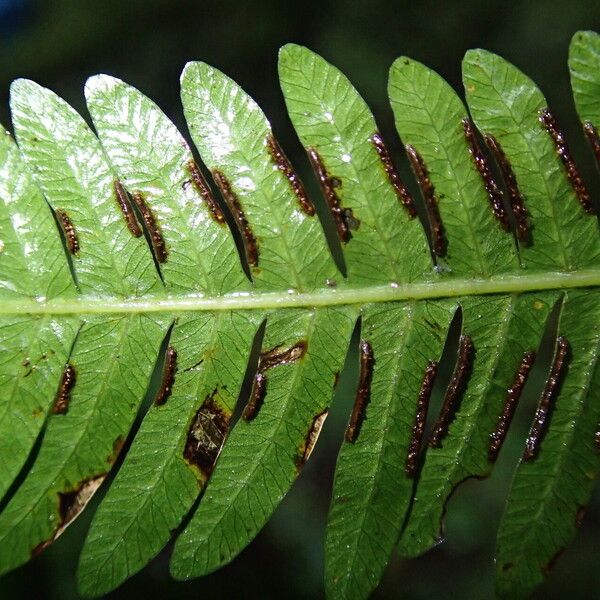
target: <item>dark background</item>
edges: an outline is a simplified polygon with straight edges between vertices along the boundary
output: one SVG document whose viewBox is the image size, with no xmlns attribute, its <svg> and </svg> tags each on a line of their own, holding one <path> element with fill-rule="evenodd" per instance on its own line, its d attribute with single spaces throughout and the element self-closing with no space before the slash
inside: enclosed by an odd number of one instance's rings
<svg viewBox="0 0 600 600">
<path fill-rule="evenodd" d="M 367 99 L 395 156 L 401 151 L 386 98 L 387 71 L 394 58 L 404 53 L 433 67 L 460 91 L 460 62 L 467 48 L 482 47 L 497 52 L 530 74 L 540 84 L 589 180 L 595 178 L 571 100 L 566 60 L 570 38 L 577 29 L 600 29 L 600 3 L 592 0 L 498 2 L 473 0 L 461 3 L 328 0 L 289 3 L 266 0 L 245 3 L 228 0 L 209 2 L 174 0 L 0 0 L 0 123 L 9 126 L 8 89 L 13 78 L 25 76 L 53 89 L 85 114 L 82 90 L 87 76 L 101 72 L 113 74 L 136 86 L 156 101 L 187 135 L 179 102 L 179 74 L 187 60 L 206 60 L 238 81 L 262 106 L 292 160 L 304 174 L 308 167 L 287 118 L 277 79 L 277 49 L 289 40 L 309 46 L 343 70 Z M 109 597 L 114 598 L 322 598 L 324 528 L 335 458 L 352 397 L 353 373 L 350 369 L 342 383 L 313 459 L 263 532 L 233 563 L 210 576 L 183 584 L 170 581 L 166 552 Z M 451 498 L 446 526 L 447 542 L 416 561 L 393 561 L 375 598 L 492 598 L 494 535 L 535 402 L 532 397 L 520 412 L 492 477 L 484 482 L 467 481 Z M 74 575 L 77 558 L 94 505 L 51 548 L 28 565 L 0 579 L 0 598 L 77 598 Z M 560 560 L 550 580 L 539 592 L 539 598 L 596 598 L 600 587 L 599 551 L 600 527 L 600 495 L 596 493 L 577 539 Z"/>
</svg>

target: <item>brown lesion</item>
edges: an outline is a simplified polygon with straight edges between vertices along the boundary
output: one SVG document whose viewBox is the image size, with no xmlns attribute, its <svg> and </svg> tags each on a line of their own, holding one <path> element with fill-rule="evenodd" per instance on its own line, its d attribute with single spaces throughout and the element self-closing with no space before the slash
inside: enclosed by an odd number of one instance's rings
<svg viewBox="0 0 600 600">
<path fill-rule="evenodd" d="M 235 221 L 242 236 L 248 264 L 253 267 L 257 267 L 259 260 L 259 253 L 258 244 L 237 196 L 232 189 L 230 182 L 222 171 L 215 169 L 212 172 L 214 180 L 220 191 Z"/>
<path fill-rule="evenodd" d="M 326 409 L 316 415 L 313 419 L 307 434 L 296 455 L 294 462 L 298 470 L 301 470 L 309 459 L 313 451 L 325 421 L 328 415 L 328 410 Z"/>
<path fill-rule="evenodd" d="M 428 170 L 423 159 L 414 146 L 407 144 L 406 151 L 410 164 L 418 183 L 424 203 L 429 222 L 430 236 L 433 252 L 437 256 L 444 257 L 447 252 L 447 242 L 434 187 L 431 181 Z"/>
<path fill-rule="evenodd" d="M 112 446 L 112 450 L 111 454 L 107 458 L 107 463 L 110 465 L 114 464 L 120 453 L 125 443 L 125 438 L 123 435 L 119 435 L 114 441 Z"/>
<path fill-rule="evenodd" d="M 596 128 L 590 121 L 586 121 L 583 125 L 584 133 L 592 149 L 598 168 L 600 168 L 600 137 Z"/>
<path fill-rule="evenodd" d="M 141 237 L 143 233 L 142 229 L 136 218 L 130 199 L 129 195 L 119 180 L 114 180 L 113 185 L 115 196 L 119 207 L 124 217 L 127 227 L 132 235 L 135 237 Z"/>
<path fill-rule="evenodd" d="M 467 333 L 460 336 L 456 364 L 449 384 L 445 394 L 440 412 L 433 427 L 429 442 L 429 445 L 433 448 L 440 448 L 443 440 L 448 433 L 449 427 L 455 415 L 458 410 L 461 399 L 466 389 L 472 370 L 475 352 L 475 348 L 471 338 Z"/>
<path fill-rule="evenodd" d="M 334 222 L 339 237 L 342 242 L 347 243 L 351 238 L 351 229 L 356 229 L 359 225 L 359 221 L 354 217 L 351 209 L 342 207 L 337 191 L 341 187 L 342 183 L 340 179 L 329 174 L 320 155 L 314 148 L 310 147 L 306 149 L 308 157 L 323 193 Z"/>
<path fill-rule="evenodd" d="M 405 468 L 406 474 L 410 477 L 414 477 L 417 471 L 419 455 L 421 448 L 426 422 L 427 413 L 430 399 L 439 366 L 438 361 L 429 361 L 424 374 L 418 396 L 417 401 L 417 407 L 408 450 Z"/>
<path fill-rule="evenodd" d="M 164 405 L 172 393 L 172 389 L 175 382 L 175 375 L 177 371 L 177 351 L 173 346 L 169 346 L 166 351 L 161 384 L 153 403 L 158 406 Z"/>
<path fill-rule="evenodd" d="M 488 458 L 490 462 L 495 462 L 503 444 L 514 415 L 518 402 L 531 371 L 537 354 L 533 351 L 526 351 L 523 355 L 514 380 L 511 386 L 508 388 L 503 408 L 498 420 L 496 428 L 490 435 L 490 444 L 488 450 Z"/>
<path fill-rule="evenodd" d="M 493 214 L 504 231 L 510 232 L 510 223 L 504 207 L 503 193 L 496 182 L 488 163 L 487 159 L 483 153 L 477 141 L 474 124 L 469 118 L 465 117 L 461 121 L 465 137 L 471 157 L 487 192 L 490 205 Z"/>
<path fill-rule="evenodd" d="M 31 554 L 32 558 L 38 555 L 55 541 L 65 530 L 82 512 L 94 494 L 106 478 L 107 473 L 102 473 L 98 475 L 84 479 L 73 488 L 69 488 L 57 494 L 58 506 L 59 523 L 51 537 L 39 543 L 31 549 Z"/>
<path fill-rule="evenodd" d="M 149 235 L 155 257 L 158 263 L 166 263 L 168 256 L 167 248 L 159 225 L 153 212 L 148 205 L 142 192 L 137 191 L 133 193 L 132 198 L 141 215 Z"/>
<path fill-rule="evenodd" d="M 228 431 L 231 413 L 223 409 L 216 400 L 218 389 L 216 388 L 206 396 L 204 401 L 196 413 L 190 425 L 183 452 L 184 459 L 199 470 L 205 479 L 209 477 L 212 472 Z"/>
<path fill-rule="evenodd" d="M 192 158 L 186 165 L 187 170 L 190 174 L 191 180 L 196 190 L 205 203 L 213 220 L 221 225 L 226 223 L 225 216 L 213 194 L 197 163 Z"/>
<path fill-rule="evenodd" d="M 554 145 L 556 152 L 566 171 L 567 178 L 581 206 L 586 214 L 594 216 L 597 212 L 585 184 L 573 159 L 564 135 L 558 126 L 555 118 L 547 107 L 539 110 L 539 120 L 545 130 L 549 135 Z"/>
<path fill-rule="evenodd" d="M 266 147 L 271 158 L 281 173 L 286 177 L 302 211 L 309 216 L 315 216 L 315 207 L 308 197 L 307 193 L 301 180 L 282 149 L 273 134 L 269 133 L 266 139 Z"/>
<path fill-rule="evenodd" d="M 57 393 L 52 408 L 52 413 L 63 415 L 68 412 L 69 405 L 71 398 L 71 393 L 76 381 L 76 371 L 73 365 L 68 363 L 63 372 Z"/>
<path fill-rule="evenodd" d="M 417 214 L 416 208 L 412 197 L 406 186 L 400 177 L 394 165 L 390 154 L 379 132 L 375 132 L 370 139 L 378 155 L 385 172 L 395 192 L 398 199 L 408 214 L 411 219 L 415 218 Z"/>
<path fill-rule="evenodd" d="M 345 440 L 353 444 L 358 438 L 363 423 L 366 416 L 366 409 L 370 399 L 371 385 L 375 360 L 373 351 L 370 342 L 365 340 L 361 340 L 359 349 L 360 353 L 359 380 L 352 412 L 345 433 Z"/>
<path fill-rule="evenodd" d="M 525 206 L 524 200 L 520 190 L 511 164 L 506 156 L 502 147 L 496 138 L 490 134 L 483 134 L 484 141 L 492 153 L 499 168 L 508 193 L 508 197 L 515 223 L 515 235 L 520 243 L 526 246 L 532 244 L 531 231 L 531 227 L 529 221 L 529 214 Z"/>
<path fill-rule="evenodd" d="M 545 565 L 543 565 L 542 569 L 545 575 L 549 575 L 554 569 L 558 561 L 565 551 L 564 546 L 555 553 Z"/>
<path fill-rule="evenodd" d="M 560 387 L 570 358 L 570 346 L 567 338 L 563 336 L 558 336 L 556 343 L 556 348 L 553 362 L 543 390 L 539 400 L 534 419 L 527 438 L 523 455 L 523 461 L 529 461 L 535 458 L 539 452 L 540 446 L 548 426 L 550 415 L 553 408 L 556 397 L 560 391 Z"/>
<path fill-rule="evenodd" d="M 290 347 L 277 346 L 269 350 L 263 351 L 260 356 L 258 363 L 257 370 L 254 376 L 251 394 L 242 414 L 242 419 L 246 421 L 251 421 L 256 417 L 264 401 L 267 390 L 267 380 L 265 372 L 270 369 L 283 365 L 295 363 L 303 358 L 307 350 L 307 344 L 306 340 L 301 340 Z"/>
<path fill-rule="evenodd" d="M 78 235 L 74 226 L 69 216 L 65 210 L 57 209 L 55 212 L 57 218 L 65 237 L 66 245 L 71 255 L 77 255 L 80 250 L 80 245 Z"/>
</svg>

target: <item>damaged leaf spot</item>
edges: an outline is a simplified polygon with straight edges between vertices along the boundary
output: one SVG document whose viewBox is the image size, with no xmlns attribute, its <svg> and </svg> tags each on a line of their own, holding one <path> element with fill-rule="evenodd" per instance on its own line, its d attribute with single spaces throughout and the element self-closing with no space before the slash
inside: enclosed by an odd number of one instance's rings
<svg viewBox="0 0 600 600">
<path fill-rule="evenodd" d="M 366 415 L 366 408 L 370 398 L 370 393 L 373 370 L 375 362 L 373 351 L 370 343 L 365 340 L 361 340 L 360 347 L 360 358 L 359 381 L 354 404 L 350 419 L 345 432 L 345 439 L 347 442 L 354 443 L 358 437 L 364 420 Z"/>
<path fill-rule="evenodd" d="M 61 227 L 64 233 L 67 247 L 71 255 L 77 255 L 80 249 L 79 240 L 75 228 L 68 215 L 65 211 L 60 209 L 55 211 L 56 216 Z"/>
<path fill-rule="evenodd" d="M 591 122 L 588 121 L 584 123 L 583 127 L 585 135 L 589 142 L 593 152 L 598 168 L 600 168 L 600 137 L 597 130 Z"/>
<path fill-rule="evenodd" d="M 220 171 L 215 169 L 212 173 L 216 183 L 239 228 L 243 241 L 249 266 L 258 267 L 259 257 L 258 246 L 257 241 L 253 233 L 237 196 L 233 191 L 229 182 L 225 175 Z"/>
<path fill-rule="evenodd" d="M 393 187 L 399 201 L 407 212 L 411 219 L 416 217 L 417 213 L 412 196 L 401 179 L 395 168 L 388 150 L 379 132 L 375 132 L 370 139 L 379 157 L 389 181 Z"/>
<path fill-rule="evenodd" d="M 141 192 L 135 192 L 132 197 L 133 201 L 139 210 L 149 235 L 156 259 L 160 263 L 166 263 L 168 255 L 165 242 L 161 230 L 151 209 L 147 204 L 143 195 Z"/>
<path fill-rule="evenodd" d="M 494 157 L 502 174 L 503 179 L 507 189 L 511 208 L 515 222 L 515 233 L 517 238 L 523 245 L 531 245 L 531 228 L 529 222 L 529 215 L 524 203 L 524 200 L 517 183 L 516 178 L 511 165 L 506 156 L 499 142 L 490 133 L 483 136 L 487 145 Z"/>
<path fill-rule="evenodd" d="M 559 128 L 554 117 L 547 107 L 539 111 L 539 120 L 543 127 L 551 138 L 558 156 L 565 167 L 567 178 L 577 197 L 580 204 L 585 212 L 589 215 L 596 215 L 596 210 L 592 202 L 588 191 L 570 152 L 563 133 Z"/>
<path fill-rule="evenodd" d="M 269 133 L 266 139 L 266 145 L 271 158 L 279 170 L 287 179 L 293 192 L 296 197 L 301 209 L 307 216 L 315 216 L 315 207 L 309 199 L 303 184 L 301 180 L 292 166 L 273 134 Z"/>
<path fill-rule="evenodd" d="M 414 477 L 416 473 L 418 464 L 418 459 L 421 447 L 425 427 L 428 408 L 433 387 L 438 370 L 439 364 L 437 361 L 429 361 L 424 374 L 417 401 L 417 409 L 407 456 L 405 471 L 409 477 Z"/>
<path fill-rule="evenodd" d="M 553 363 L 551 367 L 550 373 L 546 382 L 527 438 L 523 455 L 523 461 L 529 461 L 534 459 L 537 455 L 548 424 L 550 414 L 556 397 L 559 391 L 560 386 L 569 357 L 569 344 L 567 339 L 563 336 L 558 336 L 556 344 L 556 349 Z"/>
<path fill-rule="evenodd" d="M 446 391 L 440 413 L 433 427 L 429 443 L 432 448 L 439 448 L 442 444 L 442 440 L 446 437 L 451 422 L 458 409 L 461 398 L 465 391 L 472 369 L 475 351 L 471 336 L 464 334 L 460 337 L 457 357 L 457 361 L 450 382 Z"/>
<path fill-rule="evenodd" d="M 316 444 L 321 431 L 328 414 L 328 410 L 326 409 L 314 417 L 307 435 L 301 448 L 300 448 L 295 460 L 295 464 L 298 470 L 302 469 L 303 467 L 309 459 Z"/>
<path fill-rule="evenodd" d="M 295 363 L 304 357 L 307 349 L 307 343 L 304 339 L 292 346 L 286 349 L 278 346 L 266 351 L 262 352 L 259 359 L 257 371 L 254 377 L 253 385 L 251 394 L 247 404 L 242 414 L 242 419 L 246 421 L 250 421 L 254 419 L 258 413 L 264 401 L 267 389 L 267 379 L 264 373 L 268 370 L 283 365 Z"/>
<path fill-rule="evenodd" d="M 341 206 L 341 202 L 336 190 L 341 186 L 341 181 L 328 173 L 320 155 L 312 148 L 307 148 L 308 157 L 323 193 L 336 227 L 339 238 L 342 242 L 347 243 L 351 238 L 350 227 L 347 219 L 352 213 L 346 213 Z"/>
<path fill-rule="evenodd" d="M 434 254 L 441 257 L 445 256 L 447 251 L 447 242 L 443 225 L 433 184 L 431 182 L 428 171 L 422 157 L 412 145 L 406 145 L 406 150 L 409 161 L 418 183 L 424 203 L 428 217 L 430 230 L 430 236 Z"/>
<path fill-rule="evenodd" d="M 138 222 L 134 212 L 127 192 L 119 180 L 115 180 L 113 184 L 114 186 L 114 190 L 118 205 L 124 217 L 128 229 L 134 237 L 140 237 L 143 232 Z"/>
<path fill-rule="evenodd" d="M 183 454 L 185 460 L 190 464 L 198 468 L 205 478 L 209 477 L 213 470 L 227 433 L 231 416 L 222 409 L 215 401 L 217 393 L 216 387 L 206 398 L 193 419 L 188 432 Z"/>
<path fill-rule="evenodd" d="M 69 405 L 71 397 L 71 393 L 76 381 L 76 373 L 75 369 L 71 364 L 67 364 L 63 373 L 56 397 L 52 409 L 52 413 L 64 415 L 68 412 Z"/>
<path fill-rule="evenodd" d="M 194 160 L 190 160 L 187 164 L 187 169 L 190 174 L 193 185 L 205 203 L 213 220 L 219 224 L 224 224 L 226 220 L 224 215 L 217 201 L 211 191 L 200 169 Z"/>
<path fill-rule="evenodd" d="M 532 351 L 526 351 L 523 356 L 515 378 L 512 384 L 508 389 L 502 412 L 500 416 L 495 430 L 490 436 L 490 445 L 488 451 L 488 458 L 490 462 L 495 462 L 502 446 L 516 409 L 518 402 L 535 361 L 536 353 Z"/>
<path fill-rule="evenodd" d="M 31 551 L 31 556 L 34 557 L 38 555 L 55 541 L 75 519 L 79 516 L 102 483 L 106 477 L 108 473 L 103 473 L 97 476 L 85 479 L 74 488 L 58 493 L 58 512 L 60 520 L 59 524 L 54 533 L 50 538 L 36 545 Z"/>
<path fill-rule="evenodd" d="M 491 171 L 486 158 L 478 144 L 473 123 L 469 118 L 462 118 L 462 124 L 466 141 L 474 164 L 478 172 L 486 190 L 492 212 L 495 217 L 499 222 L 503 230 L 509 232 L 510 230 L 510 224 L 504 208 L 503 199 L 503 195 L 494 178 Z"/>
<path fill-rule="evenodd" d="M 165 360 L 162 377 L 161 385 L 155 397 L 154 404 L 158 406 L 164 405 L 168 398 L 170 397 L 175 380 L 175 375 L 177 371 L 177 352 L 174 347 L 170 346 L 166 350 Z"/>
</svg>

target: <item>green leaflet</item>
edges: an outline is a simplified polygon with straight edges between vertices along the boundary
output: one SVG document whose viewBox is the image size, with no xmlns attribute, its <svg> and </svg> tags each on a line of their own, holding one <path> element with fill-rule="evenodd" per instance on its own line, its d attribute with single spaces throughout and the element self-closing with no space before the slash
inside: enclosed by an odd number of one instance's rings
<svg viewBox="0 0 600 600">
<path fill-rule="evenodd" d="M 124 184 L 135 194 L 141 194 L 152 212 L 165 243 L 167 256 L 159 267 L 168 292 L 175 293 L 203 292 L 216 294 L 245 289 L 246 279 L 242 271 L 234 244 L 227 226 L 214 220 L 209 206 L 192 180 L 193 156 L 181 134 L 153 102 L 132 87 L 117 79 L 104 75 L 89 78 L 86 84 L 87 104 L 102 142 Z M 138 123 L 147 123 L 143 128 Z"/>
<path fill-rule="evenodd" d="M 240 420 L 234 427 L 201 502 L 190 522 L 177 541 L 171 562 L 171 573 L 178 579 L 185 579 L 210 572 L 233 559 L 261 529 L 309 457 L 329 407 L 336 376 L 342 366 L 356 315 L 354 308 L 338 308 L 276 312 L 268 317 L 261 359 L 273 352 L 285 351 L 299 344 L 305 344 L 305 349 L 293 361 L 277 363 L 263 371 L 266 378 L 266 397 L 255 418 L 248 421 Z"/>
<path fill-rule="evenodd" d="M 0 257 L 0 299 L 22 295 L 46 298 L 53 298 L 59 295 L 71 295 L 74 290 L 73 282 L 69 274 L 62 247 L 54 225 L 51 213 L 41 194 L 34 184 L 9 133 L 0 128 Z"/>
<path fill-rule="evenodd" d="M 106 476 L 125 439 L 144 393 L 168 322 L 164 318 L 139 315 L 109 320 L 101 318 L 88 320 L 81 329 L 69 361 L 75 370 L 76 378 L 66 413 L 53 415 L 48 423 L 39 453 L 31 470 L 0 516 L 0 572 L 5 572 L 29 560 L 60 535 L 64 529 L 81 511 Z"/>
<path fill-rule="evenodd" d="M 456 306 L 452 302 L 440 303 L 417 302 L 367 305 L 363 310 L 361 338 L 371 343 L 375 361 L 370 400 L 358 439 L 353 443 L 345 442 L 339 454 L 327 530 L 326 547 L 326 590 L 329 597 L 366 598 L 377 585 L 393 551 L 412 497 L 414 480 L 406 474 L 406 462 L 416 410 L 416 403 L 425 370 L 429 362 L 440 358 L 446 332 Z"/>
<path fill-rule="evenodd" d="M 573 170 L 557 156 L 557 134 L 542 127 L 543 95 L 527 77 L 498 57 L 480 50 L 467 53 L 463 71 L 469 109 L 482 133 L 495 138 L 511 164 L 528 214 L 530 239 L 512 236 L 520 209 L 506 193 L 490 205 L 489 186 L 464 130 L 465 107 L 446 82 L 422 64 L 402 57 L 391 68 L 389 90 L 397 128 L 412 157 L 417 150 L 429 179 L 422 205 L 412 199 L 398 177 L 371 112 L 344 75 L 310 50 L 289 44 L 281 50 L 279 66 L 282 89 L 293 124 L 317 174 L 342 248 L 348 277 L 337 272 L 312 202 L 275 140 L 265 115 L 237 84 L 205 63 L 188 63 L 181 78 L 182 100 L 191 135 L 215 185 L 206 184 L 184 137 L 153 102 L 123 81 L 102 74 L 87 81 L 86 98 L 99 139 L 64 101 L 35 83 L 19 79 L 12 87 L 11 104 L 19 149 L 7 134 L 0 134 L 0 455 L 0 496 L 7 492 L 43 430 L 37 454 L 18 488 L 10 490 L 0 517 L 0 573 L 13 569 L 44 549 L 77 517 L 110 470 L 144 399 L 154 368 L 163 369 L 163 381 L 132 440 L 130 448 L 94 519 L 81 556 L 77 580 L 86 596 L 106 594 L 145 566 L 183 526 L 171 560 L 172 575 L 181 580 L 211 572 L 235 558 L 263 527 L 308 460 L 323 424 L 357 319 L 375 361 L 361 384 L 351 422 L 357 438 L 343 442 L 338 460 L 326 539 L 326 593 L 331 598 L 365 598 L 374 590 L 395 547 L 405 556 L 416 556 L 439 542 L 445 502 L 461 480 L 491 473 L 490 441 L 525 355 L 538 347 L 552 307 L 562 301 L 559 334 L 569 339 L 570 360 L 537 457 L 519 464 L 499 535 L 497 587 L 500 596 L 526 596 L 543 578 L 557 553 L 573 537 L 600 466 L 594 440 L 600 418 L 598 399 L 598 226 L 573 191 Z M 427 430 L 413 472 L 406 470 L 424 372 L 441 354 L 454 313 L 474 346 L 473 360 L 457 361 L 469 373 L 440 444 L 429 446 Z M 582 120 L 598 125 L 597 34 L 581 32 L 572 41 L 570 63 L 575 101 Z M 435 234 L 438 224 L 447 248 L 437 253 Z M 418 207 L 436 257 L 432 262 Z M 165 365 L 156 363 L 164 342 Z M 249 358 L 261 338 L 261 355 Z M 507 223 L 493 217 L 505 209 Z M 253 379 L 249 394 L 242 382 Z"/>
<path fill-rule="evenodd" d="M 598 263 L 600 259 L 600 238 L 597 219 L 585 213 L 565 175 L 565 168 L 558 156 L 551 138 L 540 122 L 540 111 L 548 106 L 546 100 L 535 84 L 518 69 L 497 55 L 481 50 L 467 51 L 463 64 L 463 78 L 468 105 L 475 122 L 482 133 L 493 135 L 500 144 L 513 170 L 533 224 L 532 245 L 521 244 L 520 251 L 524 266 L 532 269 L 571 270 Z"/>
<path fill-rule="evenodd" d="M 399 550 L 404 557 L 417 556 L 440 542 L 442 521 L 446 502 L 457 485 L 469 477 L 484 477 L 490 474 L 492 466 L 488 458 L 490 436 L 495 429 L 507 395 L 507 390 L 514 380 L 524 352 L 537 349 L 547 317 L 557 298 L 556 293 L 490 297 L 482 301 L 476 298 L 467 298 L 460 302 L 463 313 L 462 333 L 471 336 L 475 351 L 471 374 L 457 413 L 440 448 L 427 448 L 425 460 L 415 492 L 415 497 L 408 522 L 400 540 Z"/>
<path fill-rule="evenodd" d="M 291 184 L 273 158 L 273 138 L 270 126 L 263 112 L 250 97 L 230 79 L 215 69 L 203 63 L 187 63 L 181 78 L 182 102 L 192 137 L 204 162 L 211 170 L 216 181 L 221 183 L 221 191 L 240 229 L 253 279 L 257 288 L 285 289 L 290 288 L 301 291 L 318 287 L 324 287 L 338 276 L 317 217 L 306 213 L 302 200 L 295 195 Z M 235 207 L 233 196 L 238 201 L 242 213 Z M 247 226 L 242 223 L 242 215 L 248 220 Z M 255 260 L 248 254 L 256 252 Z M 230 189 L 229 194 L 223 191 L 223 187 Z"/>
<path fill-rule="evenodd" d="M 316 54 L 300 46 L 289 44 L 280 49 L 279 68 L 281 84 L 289 114 L 301 142 L 307 150 L 313 149 L 320 158 L 328 175 L 332 178 L 331 185 L 340 200 L 341 219 L 348 227 L 351 237 L 343 247 L 347 265 L 348 283 L 363 285 L 394 281 L 399 282 L 412 281 L 426 277 L 431 271 L 431 263 L 428 255 L 426 239 L 419 220 L 407 215 L 388 178 L 373 141 L 373 135 L 377 133 L 377 126 L 367 105 L 343 74 Z"/>
<path fill-rule="evenodd" d="M 475 169 L 465 136 L 463 121 L 467 116 L 463 103 L 449 85 L 438 75 L 423 65 L 409 58 L 401 57 L 395 61 L 390 70 L 389 92 L 397 129 L 405 145 L 411 145 L 422 158 L 435 190 L 445 236 L 453 242 L 448 245 L 445 255 L 438 258 L 438 263 L 455 275 L 466 274 L 486 277 L 490 275 L 513 270 L 517 267 L 516 254 L 512 236 L 503 230 L 491 210 L 483 210 L 489 201 L 482 179 Z"/>
<path fill-rule="evenodd" d="M 211 463 L 216 457 L 224 440 L 244 374 L 251 345 L 262 314 L 234 313 L 211 313 L 182 315 L 176 322 L 168 343 L 177 353 L 175 379 L 171 394 L 162 405 L 153 404 L 146 415 L 124 463 L 93 521 L 81 556 L 78 574 L 81 593 L 87 596 L 97 596 L 105 594 L 141 568 L 161 550 L 192 505 L 210 473 Z M 199 435 L 196 463 L 191 463 L 185 452 L 190 430 L 201 431 L 204 425 L 204 436 Z M 199 411 L 204 418 L 198 421 Z"/>
<path fill-rule="evenodd" d="M 52 92 L 28 80 L 18 80 L 11 85 L 11 110 L 19 146 L 48 201 L 55 211 L 62 211 L 72 225 L 79 249 L 72 257 L 79 289 L 85 293 L 122 296 L 144 294 L 156 289 L 159 282 L 144 238 L 132 236 L 118 208 L 114 186 L 115 175 L 109 165 L 97 139 L 82 118 L 67 104 Z"/>
<path fill-rule="evenodd" d="M 597 323 L 600 318 L 600 304 L 596 293 L 588 291 L 574 291 L 567 294 L 562 307 L 558 333 L 567 339 L 570 347 L 567 363 L 568 375 L 561 377 L 559 393 L 551 410 L 551 425 L 541 442 L 538 456 L 534 461 L 521 461 L 516 471 L 505 512 L 498 531 L 496 562 L 496 590 L 500 598 L 527 598 L 550 570 L 555 561 L 573 537 L 582 519 L 600 468 L 600 457 L 594 445 L 594 435 L 600 421 L 600 398 L 597 385 L 599 378 L 600 334 L 597 327 L 590 329 L 582 315 Z"/>
<path fill-rule="evenodd" d="M 569 51 L 569 67 L 572 87 L 575 104 L 579 117 L 583 123 L 589 122 L 596 128 L 600 127 L 600 35 L 590 31 L 582 31 L 574 34 Z"/>
</svg>

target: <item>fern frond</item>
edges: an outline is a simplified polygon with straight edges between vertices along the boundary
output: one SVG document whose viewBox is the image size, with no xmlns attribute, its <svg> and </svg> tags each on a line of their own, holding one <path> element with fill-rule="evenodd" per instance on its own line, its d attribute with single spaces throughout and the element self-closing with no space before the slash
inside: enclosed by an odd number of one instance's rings
<svg viewBox="0 0 600 600">
<path fill-rule="evenodd" d="M 525 597 L 541 582 L 578 527 L 599 470 L 600 241 L 597 210 L 542 93 L 529 78 L 501 58 L 481 49 L 468 52 L 462 64 L 467 106 L 439 75 L 411 58 L 399 57 L 390 70 L 389 94 L 397 128 L 421 194 L 417 199 L 401 179 L 369 107 L 346 77 L 316 53 L 290 44 L 279 53 L 279 75 L 288 112 L 324 195 L 312 199 L 278 143 L 262 110 L 236 83 L 206 63 L 187 63 L 181 78 L 182 107 L 202 167 L 180 132 L 153 102 L 129 84 L 104 74 L 89 78 L 84 91 L 96 134 L 62 98 L 30 81 L 18 80 L 11 86 L 11 110 L 18 147 L 7 132 L 0 135 L 0 453 L 0 573 L 14 569 L 51 545 L 84 509 L 126 447 L 127 452 L 94 517 L 79 561 L 79 590 L 86 596 L 104 595 L 140 570 L 177 535 L 170 571 L 177 580 L 204 575 L 233 560 L 262 529 L 307 462 L 317 442 L 354 330 L 360 338 L 356 399 L 338 458 L 325 544 L 327 596 L 364 599 L 375 589 L 395 548 L 405 557 L 416 557 L 440 542 L 446 501 L 464 479 L 489 477 L 524 387 L 537 392 L 529 372 L 545 369 L 537 393 L 539 402 L 498 533 L 496 586 L 499 597 Z M 575 103 L 592 151 L 600 161 L 600 36 L 580 31 L 572 40 L 569 62 Z M 443 398 L 438 415 L 430 399 L 434 390 Z M 544 363 L 546 337 L 554 350 Z"/>
</svg>

